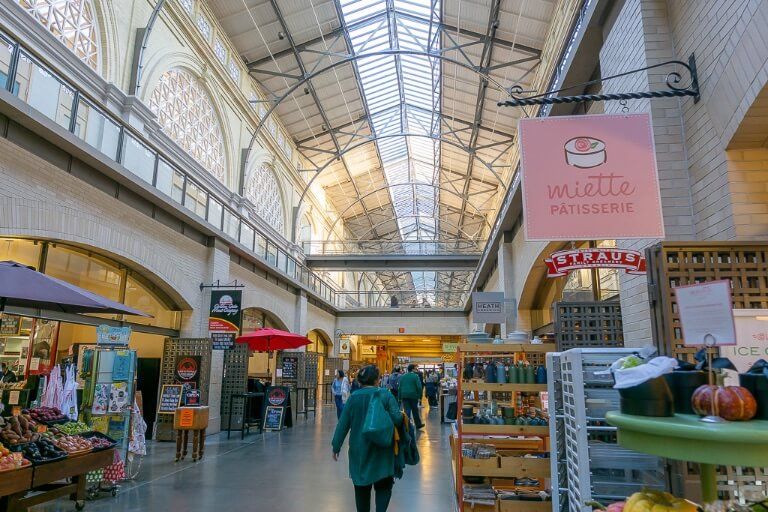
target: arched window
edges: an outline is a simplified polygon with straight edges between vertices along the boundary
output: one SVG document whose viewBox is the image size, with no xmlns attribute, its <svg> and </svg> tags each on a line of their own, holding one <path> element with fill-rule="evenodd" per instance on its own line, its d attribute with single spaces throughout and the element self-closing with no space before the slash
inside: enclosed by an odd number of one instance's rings
<svg viewBox="0 0 768 512">
<path fill-rule="evenodd" d="M 266 222 L 279 232 L 284 234 L 284 223 L 282 198 L 276 176 L 270 167 L 266 165 L 262 165 L 252 173 L 245 187 L 245 195 L 253 204 L 258 215 Z"/>
<path fill-rule="evenodd" d="M 312 248 L 311 244 L 312 240 L 312 225 L 308 215 L 302 215 L 299 234 L 299 241 L 305 253 L 308 254 L 310 253 Z"/>
<path fill-rule="evenodd" d="M 94 17 L 94 10 L 90 0 L 16 0 L 23 8 L 40 23 L 47 28 L 82 60 L 94 70 L 98 70 L 99 62 L 99 53 L 98 34 Z"/>
<path fill-rule="evenodd" d="M 197 79 L 185 71 L 173 68 L 162 75 L 149 100 L 149 106 L 156 115 L 164 131 L 204 167 L 220 181 L 225 182 L 225 163 L 222 131 L 210 98 Z"/>
</svg>

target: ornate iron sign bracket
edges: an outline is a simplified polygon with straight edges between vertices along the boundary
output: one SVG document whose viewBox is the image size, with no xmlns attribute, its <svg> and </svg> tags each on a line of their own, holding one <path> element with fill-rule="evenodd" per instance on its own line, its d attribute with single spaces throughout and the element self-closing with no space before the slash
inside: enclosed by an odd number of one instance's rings
<svg viewBox="0 0 768 512">
<path fill-rule="evenodd" d="M 695 104 L 700 98 L 700 92 L 695 57 L 692 53 L 687 62 L 674 60 L 586 82 L 536 95 L 525 97 L 515 96 L 523 92 L 521 86 L 515 86 L 510 89 L 511 99 L 499 102 L 498 106 L 522 106 L 588 102 L 670 97 L 693 96 Z M 639 92 L 576 95 L 572 96 L 558 96 L 557 94 L 565 91 L 611 80 L 669 65 L 681 66 L 690 74 L 690 81 L 684 86 L 683 76 L 677 71 L 673 71 L 667 74 L 665 80 L 668 89 L 664 90 Z"/>
</svg>

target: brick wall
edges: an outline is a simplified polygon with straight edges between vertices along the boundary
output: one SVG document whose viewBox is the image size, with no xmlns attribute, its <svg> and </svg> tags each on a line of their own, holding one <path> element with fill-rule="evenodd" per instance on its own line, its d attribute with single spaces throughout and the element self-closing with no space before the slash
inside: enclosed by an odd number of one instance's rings
<svg viewBox="0 0 768 512">
<path fill-rule="evenodd" d="M 726 157 L 728 169 L 728 178 L 731 195 L 735 232 L 738 239 L 755 239 L 764 240 L 768 234 L 768 149 L 763 148 L 755 149 L 731 150 L 726 152 Z"/>
</svg>

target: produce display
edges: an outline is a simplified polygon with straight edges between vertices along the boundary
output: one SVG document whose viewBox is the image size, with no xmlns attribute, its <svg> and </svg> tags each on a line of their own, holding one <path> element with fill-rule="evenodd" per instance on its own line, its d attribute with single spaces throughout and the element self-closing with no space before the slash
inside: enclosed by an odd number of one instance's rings
<svg viewBox="0 0 768 512">
<path fill-rule="evenodd" d="M 66 455 L 66 452 L 57 447 L 53 442 L 47 439 L 41 439 L 35 442 L 32 442 L 21 445 L 21 451 L 25 458 L 29 459 L 34 464 L 40 464 L 54 459 L 58 459 Z"/>
<path fill-rule="evenodd" d="M 694 391 L 691 401 L 694 412 L 701 416 L 714 415 L 730 421 L 744 421 L 752 419 L 757 414 L 757 403 L 753 395 L 745 388 L 738 386 L 728 386 L 702 385 Z"/>
<path fill-rule="evenodd" d="M 90 451 L 93 447 L 92 443 L 82 437 L 64 435 L 57 438 L 53 441 L 56 446 L 69 454 L 72 453 Z"/>
<path fill-rule="evenodd" d="M 66 420 L 67 418 L 57 407 L 46 407 L 42 406 L 33 409 L 21 411 L 27 414 L 33 419 L 38 422 L 52 422 Z"/>
<path fill-rule="evenodd" d="M 70 422 L 58 425 L 56 427 L 57 430 L 65 434 L 74 435 L 83 433 L 88 432 L 93 429 L 84 423 L 77 421 L 79 422 Z"/>
<path fill-rule="evenodd" d="M 90 451 L 93 447 L 91 443 L 82 437 L 75 435 L 69 435 L 61 431 L 57 427 L 52 427 L 42 435 L 42 437 L 51 441 L 55 445 L 69 454 L 87 451 Z"/>
<path fill-rule="evenodd" d="M 679 498 L 667 492 L 652 490 L 648 490 L 640 492 L 634 493 L 624 501 L 613 503 L 607 507 L 597 502 L 591 502 L 590 506 L 597 510 L 603 510 L 607 512 L 697 512 L 699 509 L 698 505 L 685 499 Z"/>
<path fill-rule="evenodd" d="M 9 450 L 4 446 L 0 443 L 0 472 L 4 472 L 14 470 L 30 464 L 28 460 L 23 458 L 19 459 L 13 456 Z"/>
<path fill-rule="evenodd" d="M 115 445 L 115 442 L 105 437 L 94 435 L 89 436 L 84 436 L 85 440 L 90 443 L 90 444 L 94 450 L 105 449 L 110 448 Z"/>
<path fill-rule="evenodd" d="M 24 413 L 20 415 L 7 418 L 5 425 L 0 432 L 0 441 L 11 446 L 38 440 L 40 435 L 37 432 L 37 423 Z"/>
</svg>

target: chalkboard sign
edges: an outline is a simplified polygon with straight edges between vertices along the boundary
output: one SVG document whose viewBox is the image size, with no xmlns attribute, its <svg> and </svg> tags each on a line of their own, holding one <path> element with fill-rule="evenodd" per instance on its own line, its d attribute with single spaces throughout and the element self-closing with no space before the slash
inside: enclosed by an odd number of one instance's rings
<svg viewBox="0 0 768 512">
<path fill-rule="evenodd" d="M 281 406 L 267 406 L 264 423 L 264 430 L 283 430 L 284 421 L 285 407 Z"/>
<path fill-rule="evenodd" d="M 183 386 L 179 384 L 167 384 L 162 386 L 157 413 L 160 414 L 174 414 L 176 410 L 180 405 L 182 397 L 182 390 Z"/>
<path fill-rule="evenodd" d="M 297 379 L 298 371 L 298 357 L 285 357 L 285 355 L 282 359 L 282 379 Z"/>
</svg>

